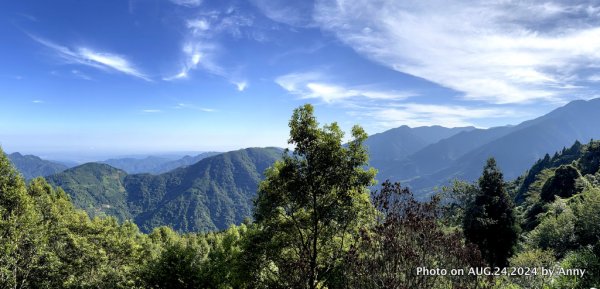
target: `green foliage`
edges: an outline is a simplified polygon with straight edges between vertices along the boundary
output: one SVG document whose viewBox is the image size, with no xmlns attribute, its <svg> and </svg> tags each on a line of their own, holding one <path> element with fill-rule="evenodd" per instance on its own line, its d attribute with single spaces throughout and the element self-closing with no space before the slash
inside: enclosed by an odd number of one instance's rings
<svg viewBox="0 0 600 289">
<path fill-rule="evenodd" d="M 27 188 L 22 179 L 6 159 L 3 153 L 0 153 L 0 210 L 2 217 L 0 224 L 0 284 L 6 288 L 136 288 L 139 281 L 136 277 L 137 266 L 144 263 L 144 259 L 147 254 L 146 249 L 151 247 L 145 245 L 146 237 L 140 233 L 135 225 L 127 222 L 120 226 L 114 218 L 90 220 L 85 212 L 75 210 L 63 190 L 55 190 L 42 179 L 33 179 Z"/>
<path fill-rule="evenodd" d="M 600 282 L 600 243 L 598 243 L 594 246 L 587 246 L 576 251 L 571 252 L 563 261 L 560 265 L 566 269 L 585 269 L 586 271 L 583 277 L 575 276 L 561 276 L 557 278 L 554 288 L 561 289 L 585 289 L 597 287 Z"/>
<path fill-rule="evenodd" d="M 285 153 L 283 159 L 267 171 L 265 180 L 261 183 L 255 209 L 254 217 L 262 230 L 263 237 L 261 246 L 267 254 L 262 267 L 268 267 L 271 263 L 278 269 L 273 272 L 274 281 L 285 287 L 304 288 L 314 288 L 332 285 L 338 277 L 344 252 L 348 250 L 349 240 L 361 225 L 368 221 L 373 210 L 369 201 L 368 186 L 372 185 L 375 173 L 374 169 L 364 170 L 368 156 L 362 144 L 368 135 L 357 125 L 352 130 L 353 139 L 347 146 L 343 145 L 343 134 L 336 122 L 320 128 L 313 114 L 313 107 L 309 104 L 295 110 L 290 123 L 290 136 L 289 143 L 295 147 L 292 154 Z"/>
<path fill-rule="evenodd" d="M 29 281 L 31 275 L 38 266 L 40 259 L 40 249 L 41 237 L 39 231 L 40 214 L 35 209 L 33 199 L 28 195 L 24 181 L 21 176 L 12 166 L 5 154 L 0 148 L 0 284 L 6 288 L 26 288 L 30 286 Z"/>
<path fill-rule="evenodd" d="M 543 216 L 540 224 L 530 233 L 528 237 L 534 247 L 553 249 L 557 258 L 563 258 L 560 265 L 564 268 L 586 269 L 587 273 L 582 279 L 571 276 L 562 276 L 557 278 L 554 288 L 590 288 L 598 285 L 600 273 L 600 226 L 600 188 L 592 187 L 586 189 L 581 193 L 568 200 L 558 199 L 551 205 L 547 213 Z"/>
<path fill-rule="evenodd" d="M 554 253 L 550 250 L 544 250 L 537 248 L 526 250 L 510 258 L 510 266 L 516 268 L 536 268 L 536 274 L 518 274 L 514 276 L 510 276 L 510 281 L 518 285 L 522 288 L 546 288 L 551 284 L 553 279 L 552 276 L 542 275 L 539 271 L 541 267 L 553 269 L 557 268 Z"/>
<path fill-rule="evenodd" d="M 575 232 L 579 244 L 583 246 L 597 244 L 600 240 L 600 188 L 589 188 L 580 195 L 573 199 L 571 206 L 574 214 L 576 218 L 574 228 L 575 226 Z"/>
<path fill-rule="evenodd" d="M 569 164 L 578 159 L 582 155 L 583 145 L 578 141 L 576 141 L 570 148 L 562 150 L 560 154 L 555 154 L 552 158 L 547 154 L 541 159 L 536 162 L 526 173 L 519 187 L 516 200 L 520 204 L 526 197 L 531 185 L 539 179 L 538 175 L 543 171 L 550 168 Z"/>
<path fill-rule="evenodd" d="M 576 184 L 576 180 L 582 176 L 577 169 L 572 165 L 562 165 L 556 169 L 554 175 L 547 180 L 543 186 L 540 195 L 541 199 L 547 202 L 549 201 L 553 201 L 555 196 L 563 198 L 567 198 L 572 196 L 578 192 Z"/>
<path fill-rule="evenodd" d="M 541 201 L 541 195 L 542 189 L 547 180 L 551 178 L 554 174 L 553 170 L 549 169 L 544 169 L 536 176 L 536 180 L 532 183 L 527 194 L 526 200 L 519 208 L 523 215 L 523 222 L 521 227 L 526 231 L 530 231 L 538 225 L 540 221 L 540 215 L 547 211 L 547 204 Z"/>
<path fill-rule="evenodd" d="M 254 288 L 249 285 L 255 278 L 247 273 L 247 268 L 244 263 L 249 252 L 244 252 L 245 242 L 254 229 L 243 224 L 239 226 L 233 226 L 224 231 L 216 233 L 179 235 L 168 227 L 161 227 L 154 230 L 149 236 L 158 249 L 157 255 L 153 257 L 142 270 L 141 274 L 145 286 L 152 288 Z"/>
<path fill-rule="evenodd" d="M 593 141 L 583 148 L 583 154 L 579 161 L 579 167 L 583 175 L 589 174 L 594 174 L 600 170 L 600 141 Z"/>
<path fill-rule="evenodd" d="M 252 216 L 252 201 L 256 194 L 258 184 L 262 178 L 262 172 L 280 158 L 281 150 L 276 148 L 251 148 L 225 153 L 203 159 L 196 164 L 159 175 L 141 174 L 128 175 L 123 171 L 104 164 L 91 163 L 76 167 L 47 178 L 51 184 L 62 187 L 71 197 L 76 206 L 85 210 L 92 216 L 116 216 L 120 221 L 133 220 L 145 232 L 150 232 L 153 228 L 167 225 L 178 231 L 186 232 L 199 231 L 204 232 L 227 228 L 230 224 L 239 224 L 247 217 Z"/>
<path fill-rule="evenodd" d="M 123 171 L 104 164 L 92 163 L 88 163 L 77 167 L 69 169 L 61 173 L 46 177 L 49 183 L 62 188 L 69 193 L 74 204 L 78 207 L 85 210 L 92 218 L 96 216 L 115 216 L 121 221 L 131 219 L 131 215 L 127 209 L 125 189 L 123 185 L 123 180 L 127 174 Z"/>
<path fill-rule="evenodd" d="M 160 256 L 155 260 L 149 264 L 144 273 L 145 278 L 144 280 L 147 285 L 152 288 L 208 288 L 206 280 L 202 274 L 205 269 L 206 257 L 207 254 L 206 249 L 193 242 L 193 240 L 187 240 L 183 239 L 165 243 Z"/>
<path fill-rule="evenodd" d="M 435 196 L 430 202 L 418 202 L 407 188 L 387 182 L 369 200 L 368 187 L 374 183 L 374 169 L 366 169 L 367 154 L 363 145 L 366 135 L 359 127 L 352 128 L 352 141 L 342 145 L 343 134 L 336 123 L 319 127 L 310 104 L 295 110 L 290 123 L 290 143 L 296 150 L 283 153 L 276 148 L 240 150 L 205 159 L 194 165 L 157 176 L 146 174 L 130 175 L 106 165 L 88 164 L 49 178 L 52 183 L 64 185 L 67 192 L 48 183 L 42 178 L 33 179 L 27 184 L 0 150 L 0 288 L 589 288 L 598 285 L 600 273 L 600 142 L 574 146 L 540 161 L 521 179 L 507 187 L 493 159 L 489 159 L 477 184 L 456 181 L 451 189 L 446 187 L 444 203 Z M 415 273 L 418 267 L 453 269 L 481 265 L 484 260 L 491 266 L 543 267 L 582 268 L 588 270 L 584 278 L 536 276 L 504 277 L 449 276 L 420 276 Z M 512 202 L 506 187 L 526 188 L 519 211 L 528 229 L 516 247 L 518 231 Z M 255 224 L 248 218 L 255 195 Z M 265 180 L 259 184 L 263 172 L 268 166 Z M 197 231 L 184 235 L 179 231 Z M 132 220 L 141 225 L 145 235 Z"/>
<path fill-rule="evenodd" d="M 475 184 L 455 179 L 450 187 L 443 187 L 441 195 L 445 203 L 442 208 L 444 212 L 444 219 L 447 224 L 451 226 L 461 226 L 467 209 L 471 206 L 479 192 L 478 188 Z"/>
<path fill-rule="evenodd" d="M 517 241 L 518 231 L 514 210 L 514 206 L 506 191 L 502 174 L 497 167 L 494 158 L 489 158 L 484 168 L 483 173 L 478 182 L 479 192 L 467 210 L 464 220 L 463 225 L 465 235 L 468 241 L 472 242 L 478 246 L 485 260 L 492 266 L 504 266 L 508 265 L 508 259 L 512 254 Z"/>
<path fill-rule="evenodd" d="M 575 216 L 572 209 L 568 206 L 564 200 L 559 199 L 554 202 L 547 213 L 543 217 L 541 222 L 529 235 L 530 241 L 537 247 L 543 249 L 553 249 L 557 257 L 561 257 L 570 250 L 576 248 L 577 244 L 577 240 L 575 234 Z"/>
</svg>

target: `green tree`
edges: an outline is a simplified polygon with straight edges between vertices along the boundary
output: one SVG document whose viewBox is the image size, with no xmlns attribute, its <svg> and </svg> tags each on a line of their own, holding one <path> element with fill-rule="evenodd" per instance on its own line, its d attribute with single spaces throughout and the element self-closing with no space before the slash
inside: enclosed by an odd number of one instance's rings
<svg viewBox="0 0 600 289">
<path fill-rule="evenodd" d="M 149 264 L 144 273 L 144 282 L 151 288 L 172 288 L 176 289 L 193 288 L 211 288 L 202 274 L 206 263 L 206 248 L 202 248 L 189 239 L 179 239 L 175 241 L 166 243 L 162 252 L 158 258 Z"/>
<path fill-rule="evenodd" d="M 542 188 L 541 193 L 541 199 L 547 202 L 554 200 L 555 196 L 566 198 L 570 197 L 577 193 L 576 181 L 581 175 L 578 170 L 574 166 L 570 165 L 562 165 L 558 168 L 557 168 L 553 176 L 546 181 Z"/>
<path fill-rule="evenodd" d="M 583 154 L 579 161 L 579 167 L 583 175 L 588 174 L 594 174 L 600 170 L 600 141 L 592 141 L 587 145 L 585 146 Z"/>
<path fill-rule="evenodd" d="M 492 266 L 508 266 L 508 259 L 513 253 L 518 236 L 518 229 L 514 209 L 514 205 L 507 193 L 504 184 L 502 172 L 497 167 L 496 162 L 494 158 L 488 159 L 482 175 L 479 179 L 478 183 L 479 187 L 479 192 L 472 203 L 467 210 L 463 224 L 464 233 L 467 240 L 477 245 L 486 261 Z"/>
<path fill-rule="evenodd" d="M 533 230 L 529 234 L 528 239 L 535 247 L 543 249 L 552 249 L 557 257 L 562 258 L 568 251 L 578 248 L 578 241 L 575 234 L 575 226 L 576 218 L 571 207 L 567 205 L 566 201 L 562 199 L 558 199 L 550 205 L 547 213 L 540 215 L 540 224 Z"/>
<path fill-rule="evenodd" d="M 39 265 L 43 238 L 39 225 L 41 217 L 35 209 L 33 200 L 27 192 L 26 186 L 22 177 L 14 168 L 2 150 L 0 148 L 0 288 L 30 288 L 32 274 Z"/>
<path fill-rule="evenodd" d="M 301 288 L 314 288 L 327 286 L 342 274 L 343 257 L 349 248 L 349 242 L 361 224 L 368 220 L 374 211 L 369 199 L 368 186 L 374 184 L 375 169 L 366 169 L 368 154 L 362 144 L 368 136 L 358 125 L 352 128 L 352 139 L 347 145 L 343 144 L 343 133 L 337 124 L 333 123 L 320 128 L 313 113 L 313 107 L 308 104 L 295 110 L 289 124 L 290 130 L 289 144 L 295 147 L 294 152 L 285 151 L 282 160 L 266 171 L 266 179 L 261 183 L 255 206 L 254 216 L 262 230 L 263 236 L 256 239 L 263 243 L 262 249 L 266 255 L 263 268 L 267 271 L 257 275 L 273 279 L 279 286 Z"/>
<path fill-rule="evenodd" d="M 443 220 L 447 225 L 459 227 L 463 222 L 465 213 L 475 198 L 478 193 L 478 189 L 476 184 L 456 179 L 452 181 L 452 186 L 442 187 L 441 197 L 443 198 L 443 204 L 442 208 L 443 212 Z"/>
</svg>

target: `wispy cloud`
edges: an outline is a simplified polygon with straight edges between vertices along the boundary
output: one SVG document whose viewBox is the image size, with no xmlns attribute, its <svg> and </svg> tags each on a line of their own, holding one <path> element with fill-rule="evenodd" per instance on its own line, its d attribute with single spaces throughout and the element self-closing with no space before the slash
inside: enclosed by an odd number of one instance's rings
<svg viewBox="0 0 600 289">
<path fill-rule="evenodd" d="M 71 48 L 54 43 L 45 39 L 30 35 L 32 39 L 55 52 L 58 57 L 66 63 L 84 65 L 107 71 L 115 71 L 139 78 L 147 81 L 151 81 L 150 78 L 140 71 L 124 57 L 120 55 L 97 51 L 87 47 L 79 47 Z"/>
<path fill-rule="evenodd" d="M 233 84 L 236 85 L 237 88 L 240 92 L 245 90 L 246 89 L 248 85 L 247 81 L 243 80 L 244 81 L 234 81 Z"/>
<path fill-rule="evenodd" d="M 143 109 L 142 112 L 147 113 L 158 113 L 162 112 L 161 110 L 157 109 Z"/>
<path fill-rule="evenodd" d="M 274 21 L 297 27 L 310 27 L 315 25 L 312 19 L 313 7 L 313 1 L 295 1 L 292 6 L 290 1 L 284 0 L 251 0 L 250 2 L 256 6 L 263 14 Z"/>
<path fill-rule="evenodd" d="M 15 15 L 17 15 L 28 20 L 33 22 L 37 22 L 39 20 L 34 16 L 29 14 L 23 13 L 15 13 Z"/>
<path fill-rule="evenodd" d="M 218 47 L 216 44 L 190 40 L 190 41 L 183 45 L 182 51 L 184 54 L 184 63 L 180 71 L 175 75 L 164 77 L 163 80 L 168 81 L 188 78 L 190 71 L 199 68 L 201 68 L 212 74 L 220 76 L 226 75 L 226 71 L 215 62 L 216 55 L 216 51 L 218 51 Z"/>
<path fill-rule="evenodd" d="M 177 109 L 190 109 L 205 112 L 213 112 L 217 111 L 215 109 L 203 107 L 191 104 L 185 103 L 178 103 L 177 105 L 172 108 Z"/>
<path fill-rule="evenodd" d="M 219 59 L 223 52 L 228 49 L 220 44 L 223 37 L 227 37 L 240 38 L 245 36 L 245 29 L 251 27 L 253 23 L 253 18 L 244 15 L 232 8 L 227 11 L 199 11 L 195 17 L 185 20 L 186 30 L 186 35 L 182 45 L 182 63 L 178 72 L 174 74 L 163 77 L 163 80 L 170 81 L 188 78 L 193 70 L 200 69 L 211 74 L 222 77 L 228 80 L 231 84 L 235 85 L 238 91 L 242 91 L 248 86 L 248 81 L 240 75 L 239 68 L 224 67 L 219 63 Z"/>
<path fill-rule="evenodd" d="M 177 5 L 189 7 L 197 7 L 201 5 L 202 4 L 202 0 L 169 0 L 173 3 Z"/>
<path fill-rule="evenodd" d="M 94 80 L 91 77 L 84 73 L 78 70 L 74 69 L 72 71 L 71 69 L 71 74 L 78 78 L 86 80 Z"/>
<path fill-rule="evenodd" d="M 351 116 L 366 117 L 375 121 L 380 127 L 385 128 L 396 127 L 402 125 L 407 125 L 412 127 L 438 125 L 449 127 L 474 126 L 477 120 L 493 118 L 516 117 L 517 112 L 511 109 L 492 107 L 471 107 L 456 105 L 444 105 L 411 103 L 395 103 L 378 106 L 366 107 L 358 107 L 350 112 Z"/>
<path fill-rule="evenodd" d="M 33 100 L 32 103 L 37 104 L 41 104 L 45 102 L 42 100 Z"/>
<path fill-rule="evenodd" d="M 319 72 L 305 72 L 303 73 L 292 73 L 278 77 L 275 81 L 277 84 L 289 92 L 302 98 L 309 99 L 319 99 L 328 103 L 341 102 L 349 99 L 362 98 L 377 100 L 398 100 L 417 95 L 411 92 L 406 92 L 390 90 L 378 90 L 362 86 L 351 86 L 349 87 L 333 83 L 332 81 Z"/>
<path fill-rule="evenodd" d="M 314 19 L 323 29 L 333 32 L 344 42 L 366 57 L 398 71 L 420 77 L 463 93 L 465 99 L 499 104 L 508 103 L 525 103 L 535 101 L 562 101 L 580 88 L 590 70 L 597 70 L 600 59 L 600 28 L 597 24 L 600 7 L 586 1 L 465 1 L 415 0 L 400 1 L 390 0 L 366 0 L 346 1 L 320 0 L 315 7 Z"/>
</svg>

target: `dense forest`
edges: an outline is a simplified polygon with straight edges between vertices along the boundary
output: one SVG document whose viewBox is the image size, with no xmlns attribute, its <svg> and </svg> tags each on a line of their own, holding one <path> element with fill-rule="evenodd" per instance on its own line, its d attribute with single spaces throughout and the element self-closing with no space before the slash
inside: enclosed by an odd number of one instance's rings
<svg viewBox="0 0 600 289">
<path fill-rule="evenodd" d="M 71 199 L 60 187 L 51 186 L 44 178 L 36 178 L 28 182 L 16 171 L 4 153 L 0 152 L 0 288 L 590 288 L 600 284 L 600 142 L 579 143 L 538 161 L 522 176 L 511 182 L 505 181 L 493 157 L 483 164 L 480 178 L 474 184 L 457 180 L 452 186 L 441 188 L 428 202 L 417 201 L 409 189 L 398 184 L 386 181 L 374 190 L 376 170 L 368 167 L 368 156 L 364 143 L 367 137 L 362 128 L 354 126 L 348 143 L 337 123 L 321 126 L 314 116 L 312 106 L 306 105 L 295 110 L 290 121 L 290 145 L 295 150 L 282 152 L 278 161 L 265 171 L 265 178 L 260 182 L 252 211 L 253 218 L 224 230 L 204 233 L 181 233 L 163 225 L 145 233 L 124 215 L 120 219 L 102 215 L 91 218 L 87 212 L 76 208 Z"/>
<path fill-rule="evenodd" d="M 128 174 L 123 170 L 101 163 L 87 163 L 44 178 L 51 184 L 62 188 L 70 197 L 75 206 L 85 210 L 91 217 L 100 216 L 115 216 L 119 221 L 132 220 L 143 232 L 148 233 L 155 227 L 168 226 L 179 232 L 204 232 L 227 229 L 230 224 L 239 224 L 246 218 L 252 215 L 252 202 L 264 171 L 281 157 L 282 148 L 250 148 L 224 153 L 203 159 L 192 165 L 182 167 L 157 175 L 147 174 Z"/>
</svg>

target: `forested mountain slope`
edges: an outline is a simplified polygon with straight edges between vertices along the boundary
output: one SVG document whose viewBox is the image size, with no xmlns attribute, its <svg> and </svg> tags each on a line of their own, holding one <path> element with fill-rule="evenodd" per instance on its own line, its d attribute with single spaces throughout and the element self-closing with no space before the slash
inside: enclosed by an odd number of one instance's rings
<svg viewBox="0 0 600 289">
<path fill-rule="evenodd" d="M 129 174 L 105 164 L 91 163 L 76 167 L 46 178 L 51 184 L 62 187 L 71 197 L 75 205 L 84 209 L 91 215 L 113 215 L 121 219 L 133 219 L 142 230 L 149 231 L 153 228 L 166 224 L 179 231 L 202 231 L 223 229 L 232 224 L 238 224 L 251 215 L 252 202 L 265 169 L 273 164 L 282 155 L 282 150 L 277 148 L 250 148 L 230 152 L 203 159 L 194 165 L 180 168 L 160 175 L 142 174 Z"/>
<path fill-rule="evenodd" d="M 40 176 L 45 176 L 57 173 L 63 171 L 68 168 L 65 165 L 50 161 L 41 159 L 40 157 L 32 155 L 23 155 L 17 152 L 8 155 L 8 159 L 12 162 L 16 169 L 23 175 L 25 179 L 31 179 Z"/>
</svg>

